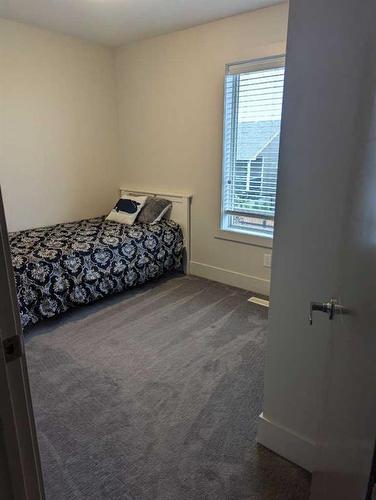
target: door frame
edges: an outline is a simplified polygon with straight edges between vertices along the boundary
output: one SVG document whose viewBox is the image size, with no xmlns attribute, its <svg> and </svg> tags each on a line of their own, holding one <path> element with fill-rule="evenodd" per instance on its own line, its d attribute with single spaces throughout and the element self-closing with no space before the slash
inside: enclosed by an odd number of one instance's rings
<svg viewBox="0 0 376 500">
<path fill-rule="evenodd" d="M 40 500 L 45 499 L 40 458 L 32 405 L 22 332 L 19 313 L 10 249 L 1 192 L 0 187 L 0 294 L 2 298 L 0 309 L 0 392 L 2 402 L 0 410 L 1 421 L 12 494 L 15 499 Z M 3 340 L 13 336 L 17 336 L 22 349 L 21 356 L 11 361 L 6 361 L 3 346 Z"/>
</svg>

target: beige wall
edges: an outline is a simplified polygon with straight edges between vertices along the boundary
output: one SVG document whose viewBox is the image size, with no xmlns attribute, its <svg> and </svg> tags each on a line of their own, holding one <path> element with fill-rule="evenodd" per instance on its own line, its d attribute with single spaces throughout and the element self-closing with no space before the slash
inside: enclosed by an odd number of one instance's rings
<svg viewBox="0 0 376 500">
<path fill-rule="evenodd" d="M 12 230 L 98 215 L 108 211 L 117 195 L 118 181 L 118 158 L 117 113 L 115 91 L 114 52 L 96 45 L 17 23 L 0 20 L 0 177 L 9 229 Z"/>
<path fill-rule="evenodd" d="M 0 177 L 9 229 L 14 230 L 102 214 L 108 211 L 116 197 L 120 185 L 138 189 L 192 193 L 192 269 L 194 273 L 267 294 L 269 289 L 270 269 L 263 266 L 264 253 L 271 253 L 268 248 L 218 239 L 222 150 L 223 90 L 224 67 L 226 63 L 277 54 L 284 51 L 287 25 L 287 5 L 283 4 L 135 43 L 124 48 L 113 50 L 14 22 L 0 20 Z"/>
<path fill-rule="evenodd" d="M 263 254 L 269 251 L 264 248 L 222 240 L 215 238 L 219 223 L 222 146 L 223 90 L 224 67 L 226 63 L 283 53 L 285 49 L 288 7 L 286 3 L 275 7 L 260 10 L 170 34 L 141 41 L 118 50 L 117 57 L 120 133 L 123 170 L 122 182 L 124 186 L 152 190 L 186 192 L 194 194 L 192 209 L 192 272 L 261 292 L 268 292 L 269 287 L 270 269 L 263 267 Z"/>
</svg>

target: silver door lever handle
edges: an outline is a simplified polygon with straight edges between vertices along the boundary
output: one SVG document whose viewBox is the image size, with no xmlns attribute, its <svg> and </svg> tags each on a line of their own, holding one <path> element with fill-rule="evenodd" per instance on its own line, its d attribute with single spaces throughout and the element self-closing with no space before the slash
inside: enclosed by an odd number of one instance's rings
<svg viewBox="0 0 376 500">
<path fill-rule="evenodd" d="M 313 311 L 320 311 L 329 314 L 329 320 L 333 319 L 335 314 L 341 313 L 345 312 L 343 306 L 339 305 L 333 297 L 329 302 L 310 302 L 309 322 L 311 326 L 313 322 L 313 316 L 312 318 Z"/>
</svg>

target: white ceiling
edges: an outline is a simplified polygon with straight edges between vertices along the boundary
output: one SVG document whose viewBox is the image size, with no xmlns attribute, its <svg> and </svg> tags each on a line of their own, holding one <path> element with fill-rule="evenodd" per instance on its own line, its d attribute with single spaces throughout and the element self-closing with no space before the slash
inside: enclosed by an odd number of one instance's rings
<svg viewBox="0 0 376 500">
<path fill-rule="evenodd" d="M 135 40 L 170 32 L 229 16 L 280 3 L 284 0 L 0 0 L 0 17 L 16 20 L 109 45 L 119 45 L 128 43 Z"/>
</svg>

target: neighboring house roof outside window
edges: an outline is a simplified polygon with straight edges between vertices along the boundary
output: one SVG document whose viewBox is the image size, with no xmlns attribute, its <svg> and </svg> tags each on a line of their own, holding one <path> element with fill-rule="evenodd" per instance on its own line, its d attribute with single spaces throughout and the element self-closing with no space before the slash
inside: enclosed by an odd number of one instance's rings
<svg viewBox="0 0 376 500">
<path fill-rule="evenodd" d="M 271 143 L 275 137 L 279 135 L 280 131 L 280 120 L 271 120 L 267 121 L 241 122 L 238 124 L 237 149 L 236 160 L 254 160 L 263 150 L 267 146 Z"/>
</svg>

